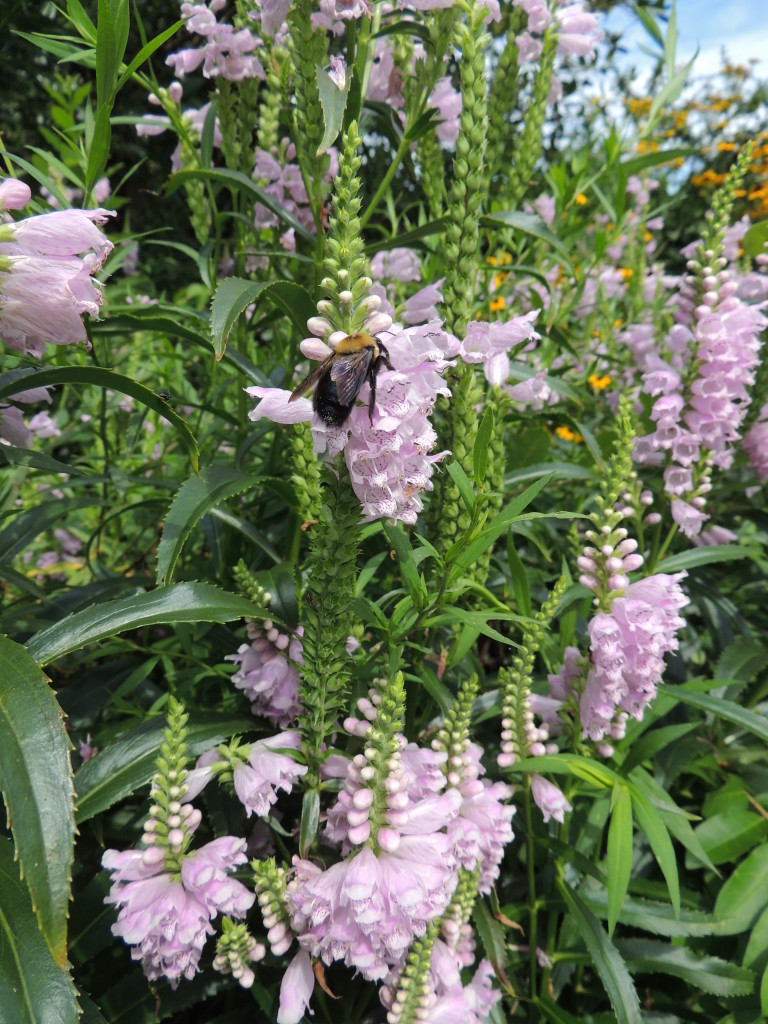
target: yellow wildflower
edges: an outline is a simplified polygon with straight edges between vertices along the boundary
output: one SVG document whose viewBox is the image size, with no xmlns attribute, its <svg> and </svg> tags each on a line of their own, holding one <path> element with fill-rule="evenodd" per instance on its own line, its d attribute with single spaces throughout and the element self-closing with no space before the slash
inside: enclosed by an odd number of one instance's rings
<svg viewBox="0 0 768 1024">
<path fill-rule="evenodd" d="M 588 200 L 587 196 L 582 193 L 578 193 L 575 197 L 576 204 L 582 206 L 587 204 Z"/>
<path fill-rule="evenodd" d="M 575 443 L 580 443 L 583 439 L 581 435 L 573 431 L 567 426 L 563 425 L 556 428 L 555 432 L 558 437 L 566 441 L 571 441 Z"/>
<path fill-rule="evenodd" d="M 588 382 L 595 391 L 600 391 L 606 388 L 611 382 L 611 378 L 609 374 L 605 374 L 601 376 L 594 374 L 588 378 Z"/>
<path fill-rule="evenodd" d="M 628 281 L 634 274 L 634 269 L 627 267 L 619 268 L 619 272 L 623 280 Z"/>
<path fill-rule="evenodd" d="M 505 300 L 503 296 L 499 296 L 499 297 L 492 299 L 490 303 L 490 312 L 497 312 L 503 310 L 505 307 Z"/>
</svg>

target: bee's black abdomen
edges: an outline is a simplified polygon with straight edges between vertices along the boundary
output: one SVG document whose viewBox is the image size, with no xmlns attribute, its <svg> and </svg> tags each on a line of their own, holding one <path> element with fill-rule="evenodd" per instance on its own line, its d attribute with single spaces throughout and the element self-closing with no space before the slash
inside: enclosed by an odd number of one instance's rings
<svg viewBox="0 0 768 1024">
<path fill-rule="evenodd" d="M 313 406 L 319 417 L 329 426 L 341 427 L 349 416 L 355 403 L 343 404 L 339 402 L 336 383 L 327 372 L 319 381 L 314 393 Z"/>
</svg>

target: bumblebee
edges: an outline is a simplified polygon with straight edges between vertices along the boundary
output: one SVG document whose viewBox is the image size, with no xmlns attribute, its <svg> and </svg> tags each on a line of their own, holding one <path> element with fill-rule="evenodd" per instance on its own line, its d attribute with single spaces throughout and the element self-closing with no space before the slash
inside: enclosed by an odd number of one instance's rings
<svg viewBox="0 0 768 1024">
<path fill-rule="evenodd" d="M 313 407 L 320 418 L 329 426 L 339 427 L 343 425 L 354 407 L 356 399 L 366 381 L 370 384 L 369 417 L 371 424 L 375 405 L 377 375 L 383 366 L 394 370 L 385 346 L 366 333 L 354 333 L 341 340 L 334 351 L 303 380 L 292 393 L 289 401 L 295 400 L 314 388 Z"/>
</svg>

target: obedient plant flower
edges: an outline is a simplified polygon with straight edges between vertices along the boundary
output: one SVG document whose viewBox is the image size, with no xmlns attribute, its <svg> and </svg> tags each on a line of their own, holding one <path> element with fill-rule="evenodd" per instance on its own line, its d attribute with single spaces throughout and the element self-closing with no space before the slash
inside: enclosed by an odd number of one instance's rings
<svg viewBox="0 0 768 1024">
<path fill-rule="evenodd" d="M 221 77 L 231 81 L 241 81 L 248 78 L 265 79 L 263 67 L 253 51 L 262 45 L 260 39 L 247 28 L 237 30 L 230 24 L 218 22 L 216 14 L 226 6 L 226 0 L 210 0 L 209 4 L 185 2 L 181 4 L 181 14 L 186 20 L 187 31 L 206 40 L 201 47 L 185 49 L 168 56 L 165 60 L 179 79 L 201 67 L 205 78 Z"/>
<path fill-rule="evenodd" d="M 152 786 L 152 804 L 142 840 L 144 849 L 127 851 L 107 850 L 102 859 L 103 866 L 113 874 L 112 886 L 105 902 L 120 906 L 117 922 L 112 927 L 113 934 L 122 937 L 151 980 L 168 979 L 174 988 L 182 976 L 190 980 L 196 972 L 207 936 L 213 933 L 212 921 L 218 913 L 242 919 L 253 904 L 256 896 L 227 873 L 246 861 L 245 840 L 230 836 L 218 837 L 196 851 L 189 850 L 192 837 L 201 820 L 201 813 L 184 800 L 186 775 L 184 751 L 187 719 L 180 704 L 171 698 L 166 734 Z"/>
<path fill-rule="evenodd" d="M 386 326 L 375 332 L 386 345 L 394 370 L 383 370 L 378 374 L 376 402 L 371 423 L 367 406 L 369 391 L 367 383 L 359 394 L 360 402 L 340 429 L 329 427 L 315 414 L 308 398 L 289 403 L 290 392 L 256 386 L 246 389 L 249 394 L 262 400 L 250 416 L 254 421 L 264 416 L 281 423 L 310 422 L 317 451 L 327 448 L 330 458 L 343 451 L 353 488 L 361 503 L 364 519 L 391 518 L 414 524 L 422 508 L 421 493 L 431 489 L 432 468 L 446 453 L 431 454 L 437 439 L 429 418 L 438 395 L 448 396 L 450 392 L 442 378 L 442 371 L 451 364 L 446 356 L 456 352 L 458 343 L 443 331 L 439 322 L 411 328 L 389 327 L 390 318 L 373 312 L 368 321 L 375 328 L 377 315 Z M 333 350 L 314 338 L 302 344 L 302 351 L 315 358 L 325 358 Z M 325 324 L 310 321 L 309 327 L 325 329 Z M 331 346 L 340 339 L 332 335 L 327 339 Z"/>
<path fill-rule="evenodd" d="M 560 789 L 553 783 L 538 774 L 533 774 L 531 778 L 531 792 L 535 803 L 542 812 L 544 823 L 548 823 L 552 819 L 562 824 L 565 818 L 565 814 L 572 812 L 572 806 Z"/>
<path fill-rule="evenodd" d="M 385 978 L 390 968 L 403 963 L 411 943 L 446 909 L 458 881 L 452 840 L 444 829 L 456 815 L 461 798 L 457 792 L 432 792 L 434 754 L 428 750 L 424 759 L 413 750 L 407 763 L 402 756 L 406 744 L 400 732 L 403 720 L 403 680 L 399 673 L 392 682 L 372 691 L 369 700 L 361 702 L 362 719 L 347 719 L 345 728 L 364 739 L 366 748 L 349 763 L 346 782 L 335 811 L 329 816 L 328 831 L 330 840 L 343 842 L 342 852 L 351 851 L 345 859 L 324 870 L 309 861 L 294 858 L 292 876 L 285 890 L 292 929 L 302 947 L 328 964 L 341 959 L 371 981 Z M 428 794 L 413 800 L 409 791 L 411 781 L 417 790 L 426 783 Z"/>
<path fill-rule="evenodd" d="M 472 364 L 482 363 L 484 373 L 488 382 L 493 385 L 501 385 L 506 383 L 509 377 L 510 365 L 509 353 L 521 346 L 541 338 L 532 325 L 541 310 L 535 310 L 506 322 L 492 322 L 473 321 L 468 324 L 466 337 L 461 347 L 460 356 L 466 362 Z"/>
<path fill-rule="evenodd" d="M 302 664 L 301 626 L 294 635 L 281 634 L 269 619 L 260 623 L 255 620 L 248 623 L 247 630 L 251 643 L 242 645 L 236 654 L 226 656 L 226 660 L 234 662 L 239 668 L 232 677 L 232 682 L 237 688 L 242 690 L 251 702 L 251 713 L 273 720 L 279 728 L 286 728 L 293 723 L 300 709 L 299 698 L 299 668 Z"/>
<path fill-rule="evenodd" d="M 618 713 L 641 720 L 644 710 L 653 699 L 664 671 L 664 655 L 678 648 L 677 632 L 686 624 L 678 612 L 690 602 L 679 585 L 687 573 L 682 572 L 673 575 L 657 574 L 632 584 L 611 603 L 609 612 L 597 612 L 588 625 L 592 662 L 580 701 L 582 730 L 595 742 L 610 734 Z"/>
<path fill-rule="evenodd" d="M 0 224 L 0 338 L 11 348 L 40 359 L 47 344 L 72 344 L 80 342 L 90 348 L 82 319 L 84 312 L 96 317 L 103 300 L 100 284 L 92 277 L 102 266 L 113 245 L 98 228 L 115 211 L 97 210 L 64 210 Z M 6 208 L 20 209 L 31 197 L 31 191 L 21 183 L 13 183 L 0 196 Z"/>
</svg>

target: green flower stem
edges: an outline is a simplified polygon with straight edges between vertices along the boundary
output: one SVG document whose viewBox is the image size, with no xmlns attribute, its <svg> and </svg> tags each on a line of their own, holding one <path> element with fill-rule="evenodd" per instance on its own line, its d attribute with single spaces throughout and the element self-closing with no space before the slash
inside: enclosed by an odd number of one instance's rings
<svg viewBox="0 0 768 1024">
<path fill-rule="evenodd" d="M 542 129 L 546 116 L 548 96 L 551 84 L 557 41 L 557 30 L 551 25 L 545 34 L 540 66 L 535 78 L 533 93 L 522 130 L 517 137 L 517 144 L 514 149 L 510 163 L 513 169 L 506 190 L 502 190 L 503 197 L 512 209 L 518 209 L 527 190 L 531 175 L 542 148 Z"/>
<path fill-rule="evenodd" d="M 489 188 L 493 175 L 502 170 L 502 160 L 506 163 L 505 156 L 514 149 L 514 134 L 508 115 L 516 108 L 520 83 L 518 61 L 519 51 L 515 37 L 527 26 L 527 16 L 521 8 L 515 7 L 510 13 L 505 46 L 501 54 L 494 75 L 489 94 L 489 123 L 495 127 L 489 139 L 486 160 L 487 185 Z"/>
<path fill-rule="evenodd" d="M 350 659 L 346 652 L 346 642 L 352 627 L 351 603 L 354 593 L 360 512 L 360 504 L 350 485 L 347 468 L 341 459 L 334 468 L 324 465 L 321 471 L 324 501 L 310 534 L 311 544 L 307 567 L 308 575 L 303 618 L 303 648 L 304 666 L 300 683 L 302 747 L 309 769 L 305 782 L 308 789 L 317 788 L 326 738 L 337 726 L 336 721 L 342 709 L 350 676 Z"/>
<path fill-rule="evenodd" d="M 322 180 L 329 161 L 327 154 L 321 157 L 316 156 L 322 138 L 323 126 L 323 114 L 318 91 L 316 67 L 325 63 L 326 40 L 324 32 L 314 31 L 311 24 L 311 16 L 314 11 L 313 0 L 294 0 L 287 15 L 290 31 L 291 53 L 294 65 L 295 121 L 294 141 L 318 234 L 322 234 L 321 214 L 322 200 Z"/>
<path fill-rule="evenodd" d="M 527 933 L 529 948 L 530 997 L 529 1012 L 529 1024 L 538 1024 L 538 1011 L 536 1007 L 536 998 L 538 965 L 537 954 L 538 930 L 538 908 L 536 894 L 535 849 L 532 809 L 531 776 L 526 772 L 523 782 L 523 798 L 526 838 L 526 858 L 527 866 L 529 923 Z"/>
<path fill-rule="evenodd" d="M 364 228 L 381 200 L 386 193 L 402 160 L 409 148 L 410 144 L 406 132 L 403 136 L 393 159 L 385 175 L 367 206 L 365 211 L 361 218 L 361 227 Z"/>
<path fill-rule="evenodd" d="M 443 304 L 446 331 L 462 337 L 473 311 L 479 238 L 479 213 L 484 194 L 484 159 L 487 136 L 487 104 L 485 69 L 486 51 L 490 36 L 483 30 L 488 8 L 479 4 L 473 4 L 467 21 L 457 27 L 457 43 L 461 50 L 460 66 L 462 110 L 453 166 L 453 177 L 448 204 L 449 224 L 446 231 L 445 246 L 446 277 L 443 287 Z"/>
</svg>

